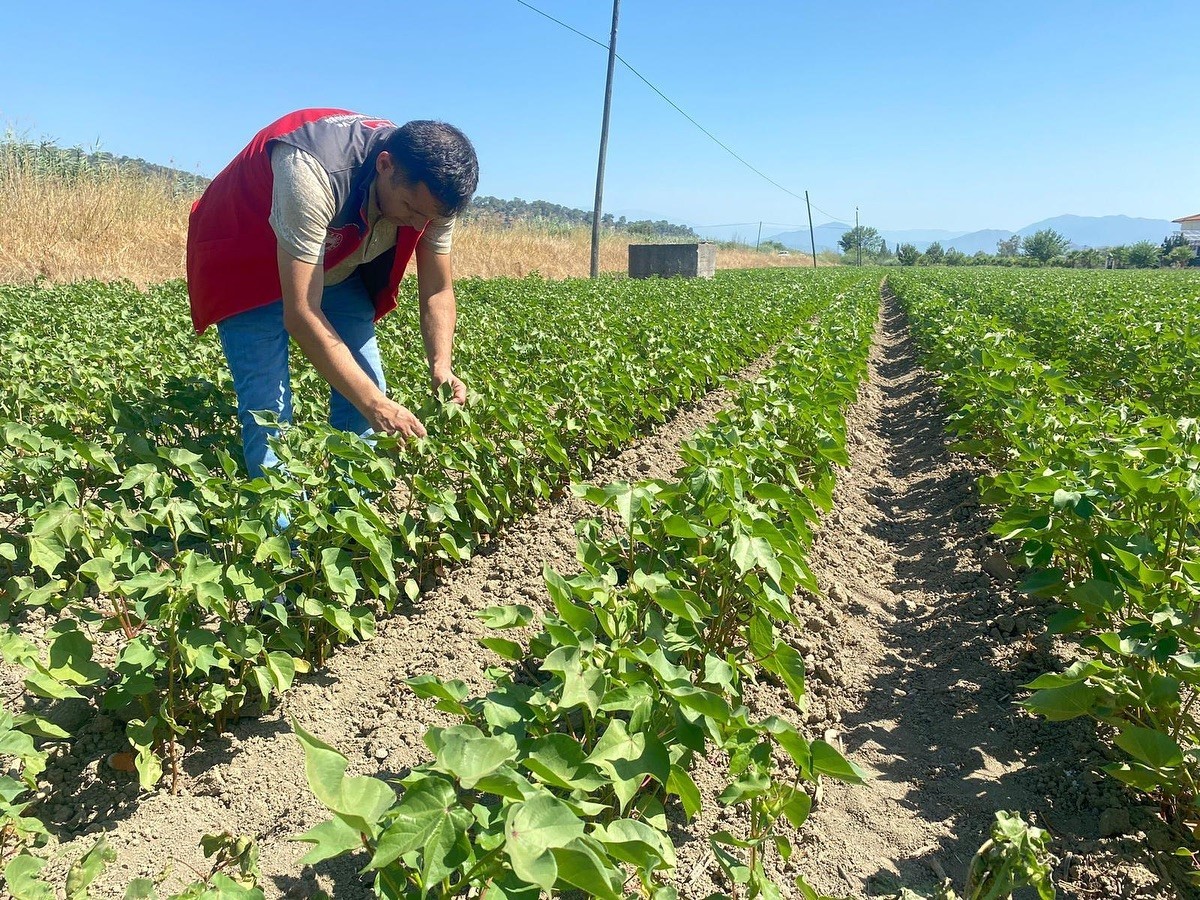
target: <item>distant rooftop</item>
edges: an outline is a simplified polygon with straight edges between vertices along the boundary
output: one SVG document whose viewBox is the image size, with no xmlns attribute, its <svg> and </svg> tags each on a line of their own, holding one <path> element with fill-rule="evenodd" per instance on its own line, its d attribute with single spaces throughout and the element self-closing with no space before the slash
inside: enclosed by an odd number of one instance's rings
<svg viewBox="0 0 1200 900">
<path fill-rule="evenodd" d="M 1173 220 L 1171 221 L 1178 224 L 1183 223 L 1200 222 L 1200 214 L 1193 215 Z"/>
</svg>

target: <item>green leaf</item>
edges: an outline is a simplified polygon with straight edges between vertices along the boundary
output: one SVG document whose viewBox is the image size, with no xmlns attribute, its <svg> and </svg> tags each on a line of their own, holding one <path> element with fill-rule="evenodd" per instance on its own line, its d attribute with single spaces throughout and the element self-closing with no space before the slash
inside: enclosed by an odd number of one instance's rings
<svg viewBox="0 0 1200 900">
<path fill-rule="evenodd" d="M 367 870 L 377 870 L 390 864 L 401 856 L 415 850 L 422 850 L 425 857 L 436 857 L 439 861 L 447 855 L 470 826 L 473 819 L 469 810 L 462 805 L 452 785 L 441 778 L 428 777 L 408 786 L 393 812 L 394 821 L 381 835 Z"/>
<path fill-rule="evenodd" d="M 156 900 L 157 894 L 154 882 L 148 878 L 135 878 L 129 884 L 124 895 L 124 900 Z"/>
<path fill-rule="evenodd" d="M 764 669 L 777 675 L 783 680 L 794 700 L 801 703 L 806 694 L 804 661 L 802 655 L 789 644 L 783 641 L 778 641 L 774 653 L 763 661 L 762 665 Z"/>
<path fill-rule="evenodd" d="M 54 900 L 55 895 L 52 887 L 38 877 L 46 862 L 23 851 L 8 862 L 4 870 L 4 881 L 13 900 Z"/>
<path fill-rule="evenodd" d="M 465 683 L 459 679 L 444 681 L 437 676 L 431 674 L 409 678 L 404 682 L 420 697 L 445 700 L 456 703 L 460 703 L 466 699 L 469 692 Z"/>
<path fill-rule="evenodd" d="M 669 613 L 690 622 L 699 622 L 703 620 L 702 605 L 701 598 L 694 591 L 680 589 L 670 585 L 665 585 L 652 592 L 650 596 L 655 603 Z"/>
<path fill-rule="evenodd" d="M 668 535 L 675 537 L 698 539 L 707 536 L 709 532 L 705 528 L 694 524 L 678 514 L 671 513 L 663 521 L 663 528 Z"/>
<path fill-rule="evenodd" d="M 728 723 L 732 714 L 728 704 L 724 697 L 719 694 L 696 687 L 690 684 L 668 689 L 668 693 L 678 701 L 681 706 L 699 713 L 720 724 Z"/>
<path fill-rule="evenodd" d="M 532 622 L 535 614 L 531 607 L 524 605 L 509 605 L 505 606 L 490 606 L 476 614 L 487 627 L 499 630 L 527 626 Z"/>
<path fill-rule="evenodd" d="M 116 851 L 108 843 L 106 837 L 101 836 L 90 850 L 73 864 L 67 874 L 66 885 L 67 900 L 87 900 L 88 888 L 108 864 L 116 859 Z"/>
<path fill-rule="evenodd" d="M 1110 667 L 1094 660 L 1079 660 L 1060 673 L 1046 673 L 1021 686 L 1031 690 L 1039 690 L 1069 686 L 1084 681 L 1090 676 L 1102 671 L 1111 671 Z"/>
<path fill-rule="evenodd" d="M 1101 767 L 1106 774 L 1130 786 L 1147 793 L 1154 793 L 1164 787 L 1164 780 L 1158 772 L 1140 763 L 1111 763 Z"/>
<path fill-rule="evenodd" d="M 590 609 L 575 602 L 569 583 L 545 563 L 543 570 L 544 580 L 558 616 L 570 627 L 578 632 L 591 633 L 595 630 L 595 617 Z"/>
<path fill-rule="evenodd" d="M 1155 769 L 1165 769 L 1177 767 L 1183 763 L 1183 752 L 1177 742 L 1167 735 L 1154 729 L 1128 725 L 1121 730 L 1113 742 L 1139 761 Z"/>
<path fill-rule="evenodd" d="M 53 640 L 48 653 L 48 674 L 59 682 L 80 685 L 95 685 L 104 679 L 106 672 L 102 666 L 92 662 L 93 648 L 91 640 L 70 621 L 71 629 L 58 634 Z"/>
<path fill-rule="evenodd" d="M 28 734 L 51 739 L 64 740 L 70 739 L 71 735 L 67 731 L 50 721 L 31 713 L 24 713 L 14 717 L 14 726 Z"/>
<path fill-rule="evenodd" d="M 515 759 L 517 755 L 516 739 L 511 734 L 501 734 L 495 737 L 485 736 L 479 729 L 469 725 L 460 725 L 441 731 L 440 736 L 440 746 L 436 752 L 436 769 L 457 778 L 464 789 L 472 789 L 481 778 L 493 772 L 502 765 Z"/>
<path fill-rule="evenodd" d="M 672 868 L 675 864 L 674 846 L 662 833 L 641 821 L 630 819 L 619 819 L 596 826 L 592 834 L 607 850 L 612 857 L 646 871 L 651 871 L 657 868 Z"/>
<path fill-rule="evenodd" d="M 339 547 L 327 547 L 321 551 L 321 566 L 330 590 L 348 604 L 354 603 L 361 585 L 354 571 L 352 560 L 349 553 Z"/>
<path fill-rule="evenodd" d="M 672 764 L 670 770 L 666 786 L 668 792 L 679 797 L 687 819 L 693 818 L 702 808 L 702 799 L 699 789 L 687 770 L 678 765 Z"/>
<path fill-rule="evenodd" d="M 863 784 L 867 779 L 867 773 L 859 767 L 847 759 L 837 750 L 833 746 L 822 740 L 816 740 L 811 743 L 812 759 L 812 767 L 815 774 L 823 774 L 841 781 L 853 784 Z"/>
<path fill-rule="evenodd" d="M 607 681 L 605 671 L 598 667 L 592 666 L 585 670 L 569 669 L 563 673 L 563 687 L 559 703 L 562 710 L 570 709 L 580 706 L 587 708 L 591 714 L 595 716 L 606 689 Z"/>
<path fill-rule="evenodd" d="M 783 806 L 783 813 L 793 828 L 798 829 L 806 822 L 812 807 L 812 797 L 803 790 L 795 789 L 791 798 L 787 800 Z"/>
<path fill-rule="evenodd" d="M 479 640 L 480 644 L 486 648 L 491 650 L 503 659 L 511 661 L 521 661 L 524 657 L 524 651 L 521 645 L 514 641 L 497 637 L 486 637 Z"/>
<path fill-rule="evenodd" d="M 371 837 L 375 837 L 380 817 L 395 801 L 395 793 L 384 781 L 364 776 L 346 777 L 347 759 L 334 749 L 308 733 L 293 720 L 293 728 L 305 751 L 305 770 L 310 787 L 321 802 L 350 826 Z"/>
<path fill-rule="evenodd" d="M 557 866 L 558 880 L 584 891 L 587 896 L 601 898 L 605 900 L 622 900 L 623 894 L 621 888 L 623 879 L 620 873 L 604 863 L 599 856 L 580 838 L 565 846 L 550 849 Z"/>
<path fill-rule="evenodd" d="M 1064 588 L 1063 573 L 1061 569 L 1044 569 L 1036 572 L 1024 580 L 1018 588 L 1021 592 L 1037 596 L 1057 596 Z"/>
<path fill-rule="evenodd" d="M 290 654 L 285 651 L 272 651 L 267 654 L 266 665 L 277 692 L 281 694 L 287 691 L 292 685 L 296 672 L 296 659 Z"/>
<path fill-rule="evenodd" d="M 290 839 L 296 841 L 316 844 L 301 860 L 301 865 L 310 865 L 360 849 L 363 845 L 361 833 L 337 816 L 318 825 L 301 835 Z M 386 832 L 380 843 L 386 838 Z"/>
<path fill-rule="evenodd" d="M 604 783 L 604 779 L 593 765 L 586 762 L 584 749 L 579 741 L 564 733 L 551 733 L 533 741 L 526 756 L 519 763 L 549 786 L 569 790 L 593 791 Z"/>
<path fill-rule="evenodd" d="M 565 803 L 548 793 L 543 793 L 529 800 L 512 804 L 508 810 L 505 829 L 506 841 L 505 848 L 515 873 L 527 882 L 538 885 L 547 891 L 552 890 L 558 877 L 557 862 L 549 850 L 566 846 L 584 833 L 584 824 Z"/>
<path fill-rule="evenodd" d="M 1085 682 L 1078 682 L 1065 686 L 1038 690 L 1030 697 L 1021 702 L 1022 706 L 1034 713 L 1042 715 L 1051 721 L 1060 721 L 1090 714 L 1101 694 L 1100 689 Z"/>
<path fill-rule="evenodd" d="M 813 751 L 810 744 L 793 725 L 775 716 L 770 716 L 761 723 L 764 730 L 771 734 L 800 770 L 801 776 L 807 780 L 813 779 Z"/>
<path fill-rule="evenodd" d="M 614 789 L 624 810 L 647 776 L 652 777 L 661 784 L 665 784 L 670 774 L 670 761 L 668 752 L 660 740 L 652 734 L 646 733 L 629 734 L 623 720 L 613 719 L 587 760 L 612 776 Z"/>
</svg>

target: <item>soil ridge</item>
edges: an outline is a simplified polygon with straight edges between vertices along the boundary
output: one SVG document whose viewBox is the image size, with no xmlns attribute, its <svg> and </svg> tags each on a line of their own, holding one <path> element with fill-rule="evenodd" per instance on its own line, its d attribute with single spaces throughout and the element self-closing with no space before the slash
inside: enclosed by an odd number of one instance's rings
<svg viewBox="0 0 1200 900">
<path fill-rule="evenodd" d="M 979 461 L 954 452 L 935 378 L 921 367 L 903 310 L 885 286 L 867 381 L 848 417 L 850 467 L 840 474 L 834 505 L 815 541 L 811 561 L 824 595 L 809 626 L 819 631 L 811 657 L 809 727 L 814 736 L 835 736 L 852 759 L 876 774 L 868 787 L 827 784 L 808 824 L 796 865 L 815 888 L 832 895 L 881 896 L 900 884 L 929 891 L 948 874 L 959 885 L 970 859 L 987 837 L 996 810 L 1016 810 L 1053 833 L 1061 860 L 1055 873 L 1060 898 L 1177 897 L 1151 871 L 1140 829 L 1156 827 L 1137 801 L 1097 773 L 1106 760 L 1090 722 L 1046 723 L 1019 708 L 1020 686 L 1042 672 L 1061 668 L 1070 650 L 1047 635 L 1038 602 L 1015 590 L 1017 579 L 989 528 L 994 515 L 980 505 L 976 479 L 985 473 Z M 1109 810 L 1130 810 L 1126 836 L 1100 840 L 1101 820 Z"/>
<path fill-rule="evenodd" d="M 102 825 L 118 855 L 92 890 L 97 897 L 120 897 L 131 878 L 154 876 L 168 860 L 178 861 L 176 875 L 190 880 L 192 870 L 207 871 L 198 844 L 204 833 L 226 831 L 255 836 L 260 842 L 261 885 L 268 897 L 309 897 L 322 890 L 338 898 L 372 897 L 371 880 L 356 873 L 363 861 L 340 858 L 302 869 L 299 861 L 310 846 L 289 840 L 329 817 L 306 785 L 303 751 L 288 722 L 293 721 L 349 757 L 348 774 L 395 778 L 429 757 L 421 738 L 429 726 L 453 723 L 405 686 L 405 679 L 425 673 L 464 680 L 473 695 L 489 689 L 486 667 L 503 662 L 477 642 L 489 633 L 474 613 L 491 605 L 519 602 L 538 608 L 548 604 L 541 571 L 545 562 L 566 576 L 577 571 L 575 523 L 597 514 L 595 508 L 569 495 L 523 518 L 463 566 L 452 570 L 411 609 L 380 619 L 373 640 L 340 648 L 323 670 L 298 682 L 277 707 L 259 719 L 242 719 L 228 734 L 205 736 L 184 761 L 179 795 L 164 791 L 137 799 L 136 780 L 114 783 L 112 772 L 100 772 L 95 747 L 113 743 L 112 722 L 101 723 L 98 735 L 89 724 L 75 752 L 91 759 L 84 766 L 64 770 L 63 783 L 81 785 L 74 795 L 59 800 L 85 833 L 61 846 L 47 873 L 57 882 L 68 864 L 90 847 Z M 670 477 L 680 463 L 678 452 L 682 442 L 713 420 L 732 400 L 731 388 L 721 386 L 676 412 L 663 425 L 597 466 L 587 481 L 599 483 Z M 773 349 L 733 376 L 735 382 L 754 380 L 773 362 Z"/>
</svg>

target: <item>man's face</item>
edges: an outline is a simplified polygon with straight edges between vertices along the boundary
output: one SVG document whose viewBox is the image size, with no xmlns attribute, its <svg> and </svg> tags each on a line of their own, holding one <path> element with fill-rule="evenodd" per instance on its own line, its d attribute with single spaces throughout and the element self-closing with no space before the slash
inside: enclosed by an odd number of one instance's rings
<svg viewBox="0 0 1200 900">
<path fill-rule="evenodd" d="M 376 199 L 383 217 L 397 226 L 409 226 L 419 230 L 423 229 L 429 220 L 443 215 L 439 204 L 426 185 L 420 182 L 410 185 L 402 178 L 397 182 L 394 177 L 397 171 L 394 161 L 388 152 L 384 151 L 377 158 Z"/>
</svg>

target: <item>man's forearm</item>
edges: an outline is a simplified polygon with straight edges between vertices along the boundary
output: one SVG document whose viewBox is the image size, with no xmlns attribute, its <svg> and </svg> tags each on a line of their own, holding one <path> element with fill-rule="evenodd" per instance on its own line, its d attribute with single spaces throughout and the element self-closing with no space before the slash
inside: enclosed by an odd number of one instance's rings
<svg viewBox="0 0 1200 900">
<path fill-rule="evenodd" d="M 280 269 L 284 306 L 284 327 L 325 380 L 370 420 L 372 408 L 385 397 L 372 380 L 355 361 L 349 348 L 329 323 L 319 307 L 323 288 L 323 274 L 318 267 L 292 259 L 280 250 Z"/>
<path fill-rule="evenodd" d="M 307 312 L 289 317 L 285 315 L 285 328 L 324 379 L 368 418 L 373 407 L 384 395 L 356 361 L 348 347 L 323 316 L 317 317 Z"/>
<path fill-rule="evenodd" d="M 435 379 L 447 377 L 452 370 L 453 340 L 457 320 L 455 296 L 452 289 L 446 289 L 421 300 L 420 314 L 422 335 L 431 375 Z"/>
</svg>

